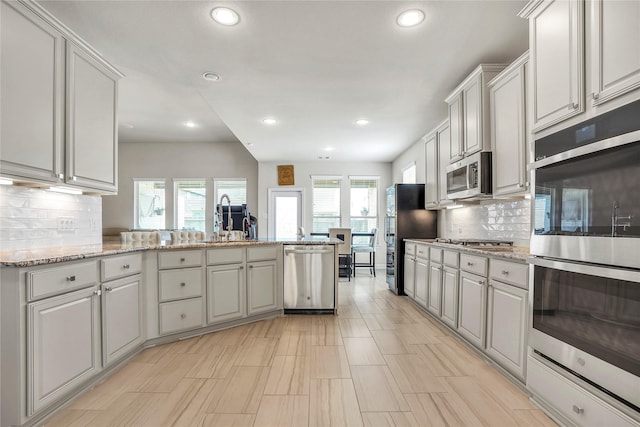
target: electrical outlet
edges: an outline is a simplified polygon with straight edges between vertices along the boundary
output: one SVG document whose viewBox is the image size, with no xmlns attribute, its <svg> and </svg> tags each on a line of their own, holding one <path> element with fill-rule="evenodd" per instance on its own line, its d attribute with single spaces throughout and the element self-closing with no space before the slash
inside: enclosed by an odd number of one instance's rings
<svg viewBox="0 0 640 427">
<path fill-rule="evenodd" d="M 72 217 L 58 217 L 58 231 L 65 232 L 74 231 L 75 229 L 75 219 Z"/>
</svg>

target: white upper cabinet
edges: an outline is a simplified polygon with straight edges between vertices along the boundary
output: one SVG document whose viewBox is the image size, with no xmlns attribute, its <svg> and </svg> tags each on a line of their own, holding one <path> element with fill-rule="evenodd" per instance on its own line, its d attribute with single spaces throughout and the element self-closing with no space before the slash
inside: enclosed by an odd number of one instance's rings
<svg viewBox="0 0 640 427">
<path fill-rule="evenodd" d="M 453 201 L 447 198 L 447 190 L 446 167 L 448 166 L 450 159 L 450 142 L 451 140 L 449 122 L 446 121 L 438 127 L 436 133 L 437 133 L 438 147 L 438 175 L 439 179 L 438 186 L 438 201 L 440 206 L 452 203 Z"/>
<path fill-rule="evenodd" d="M 531 104 L 533 120 L 532 128 L 535 132 L 565 120 L 584 111 L 584 68 L 583 53 L 584 47 L 583 0 L 538 0 L 530 2 L 520 13 L 520 17 L 529 17 L 529 25 L 532 100 Z"/>
<path fill-rule="evenodd" d="M 527 53 L 519 58 L 489 83 L 490 96 L 491 128 L 493 186 L 493 196 L 510 195 L 525 192 L 527 187 L 526 174 L 527 151 L 526 76 Z"/>
<path fill-rule="evenodd" d="M 428 208 L 437 206 L 439 201 L 439 193 L 438 195 L 439 181 L 438 154 L 438 147 L 437 134 L 433 133 L 426 137 L 425 148 L 425 207 Z"/>
<path fill-rule="evenodd" d="M 64 110 L 64 40 L 61 32 L 18 2 L 1 2 L 0 7 L 1 28 L 0 67 L 1 92 L 0 121 L 1 138 L 0 151 L 0 174 L 54 183 L 63 180 Z"/>
<path fill-rule="evenodd" d="M 0 117 L 2 144 L 0 155 L 0 174 L 14 179 L 48 184 L 65 183 L 89 192 L 112 193 L 117 192 L 117 81 L 123 76 L 98 54 L 35 2 L 27 0 L 1 2 L 1 43 L 0 74 L 2 95 Z"/>
<path fill-rule="evenodd" d="M 451 163 L 476 152 L 490 149 L 489 103 L 488 82 L 500 72 L 506 66 L 498 64 L 481 64 L 445 99 L 449 106 L 449 120 L 450 146 L 449 159 Z"/>
<path fill-rule="evenodd" d="M 110 192 L 117 192 L 117 122 L 116 118 L 118 74 L 97 60 L 87 52 L 69 41 L 67 45 L 67 167 L 67 180 L 75 185 Z"/>
<path fill-rule="evenodd" d="M 591 55 L 591 97 L 593 105 L 599 105 L 611 100 L 640 87 L 640 1 L 618 1 L 592 0 L 590 17 L 591 35 L 590 51 Z"/>
</svg>

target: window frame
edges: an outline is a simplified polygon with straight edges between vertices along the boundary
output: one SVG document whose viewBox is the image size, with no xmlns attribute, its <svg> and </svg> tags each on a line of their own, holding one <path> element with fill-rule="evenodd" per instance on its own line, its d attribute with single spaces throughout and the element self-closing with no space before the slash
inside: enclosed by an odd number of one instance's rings
<svg viewBox="0 0 640 427">
<path fill-rule="evenodd" d="M 380 176 L 349 176 L 349 225 L 352 230 L 352 233 L 371 232 L 371 228 L 378 228 L 378 223 L 380 208 Z M 353 186 L 353 181 L 371 181 L 375 182 L 375 215 L 371 215 L 367 214 L 366 216 L 358 215 L 352 215 L 351 208 L 351 203 L 353 202 L 352 191 L 355 188 L 360 188 Z M 355 219 L 366 219 L 370 223 L 372 219 L 374 225 L 363 231 L 355 231 L 353 223 Z M 362 236 L 353 236 L 352 240 L 354 244 L 369 244 L 369 238 Z M 371 202 L 367 205 L 371 206 Z"/>
<path fill-rule="evenodd" d="M 222 194 L 218 195 L 219 185 L 220 182 L 231 181 L 244 181 L 244 202 L 240 203 L 236 203 L 231 197 L 231 203 L 235 206 L 245 204 L 247 204 L 248 194 L 248 179 L 240 177 L 232 178 L 226 177 L 228 178 L 223 178 L 213 177 L 213 199 L 214 197 L 213 209 L 215 210 L 217 206 L 220 202 L 220 198 Z"/>
<path fill-rule="evenodd" d="M 167 178 L 133 178 L 134 186 L 133 190 L 134 196 L 134 207 L 133 211 L 134 217 L 134 229 L 142 229 L 140 225 L 140 220 L 139 213 L 140 215 L 139 185 L 140 182 L 164 182 L 164 226 L 161 228 L 166 230 L 167 226 L 168 217 L 167 212 Z"/>
<path fill-rule="evenodd" d="M 207 189 L 207 178 L 172 178 L 173 186 L 173 228 L 177 230 L 178 229 L 184 229 L 179 227 L 179 214 L 178 189 L 178 185 L 183 182 L 201 182 L 203 186 L 204 192 L 204 210 L 205 214 L 203 218 L 202 218 L 204 229 L 194 231 L 206 231 L 207 217 L 206 218 L 207 207 L 209 200 Z"/>
<path fill-rule="evenodd" d="M 343 177 L 341 176 L 325 175 L 315 175 L 311 176 L 312 210 L 311 215 L 312 219 L 311 228 L 311 233 L 329 233 L 328 229 L 332 226 L 327 227 L 326 231 L 324 230 L 315 229 L 314 226 L 316 222 L 316 218 L 327 219 L 333 219 L 338 222 L 332 227 L 340 227 L 342 223 L 342 189 Z M 316 187 L 315 185 L 316 181 L 338 181 L 336 188 L 338 191 L 338 199 L 337 216 L 320 216 L 316 215 L 315 207 L 316 195 L 315 193 Z M 326 187 L 330 189 L 335 187 Z"/>
</svg>

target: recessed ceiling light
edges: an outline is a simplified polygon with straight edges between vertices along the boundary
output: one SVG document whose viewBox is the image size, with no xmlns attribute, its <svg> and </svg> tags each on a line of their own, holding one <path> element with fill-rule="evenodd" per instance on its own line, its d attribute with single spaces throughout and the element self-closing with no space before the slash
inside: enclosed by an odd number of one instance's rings
<svg viewBox="0 0 640 427">
<path fill-rule="evenodd" d="M 184 123 L 184 127 L 185 126 L 189 128 L 195 128 L 197 126 L 195 122 L 191 121 L 188 121 Z"/>
<path fill-rule="evenodd" d="M 269 125 L 275 125 L 277 122 L 277 120 L 273 118 L 265 118 L 264 120 L 263 118 L 263 123 Z"/>
<path fill-rule="evenodd" d="M 246 144 L 248 147 L 249 145 L 249 147 L 254 145 L 254 144 L 250 142 Z"/>
<path fill-rule="evenodd" d="M 223 7 L 216 7 L 211 12 L 211 17 L 217 22 L 222 25 L 231 26 L 236 25 L 239 21 L 239 15 L 233 10 L 229 8 Z"/>
<path fill-rule="evenodd" d="M 369 124 L 369 120 L 365 119 L 359 119 L 355 121 L 355 124 L 359 126 L 363 126 Z"/>
<path fill-rule="evenodd" d="M 133 124 L 129 123 L 122 123 L 122 126 L 125 128 L 129 129 L 133 129 L 135 126 Z"/>
<path fill-rule="evenodd" d="M 331 152 L 329 151 L 334 151 L 335 149 L 334 147 L 328 146 L 324 148 L 324 151 Z"/>
<path fill-rule="evenodd" d="M 397 24 L 402 27 L 411 27 L 415 26 L 419 24 L 424 20 L 425 16 L 424 12 L 418 9 L 414 9 L 403 12 L 398 16 L 397 20 Z"/>
<path fill-rule="evenodd" d="M 204 72 L 202 76 L 205 80 L 212 81 L 216 81 L 220 80 L 220 76 L 218 74 L 211 72 Z"/>
</svg>

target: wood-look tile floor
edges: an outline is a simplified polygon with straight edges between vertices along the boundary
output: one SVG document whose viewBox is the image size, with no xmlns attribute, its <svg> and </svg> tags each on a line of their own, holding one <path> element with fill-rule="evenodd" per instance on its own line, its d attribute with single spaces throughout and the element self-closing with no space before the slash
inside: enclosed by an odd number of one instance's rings
<svg viewBox="0 0 640 427">
<path fill-rule="evenodd" d="M 373 279 L 363 273 L 350 281 L 339 281 L 339 316 L 323 315 L 311 316 L 291 315 L 246 325 L 145 350 L 111 376 L 54 416 L 46 426 L 435 426 L 554 426 L 553 421 L 529 402 L 527 395 L 445 329 L 403 297 L 397 297 L 387 290 L 383 275 Z"/>
</svg>

